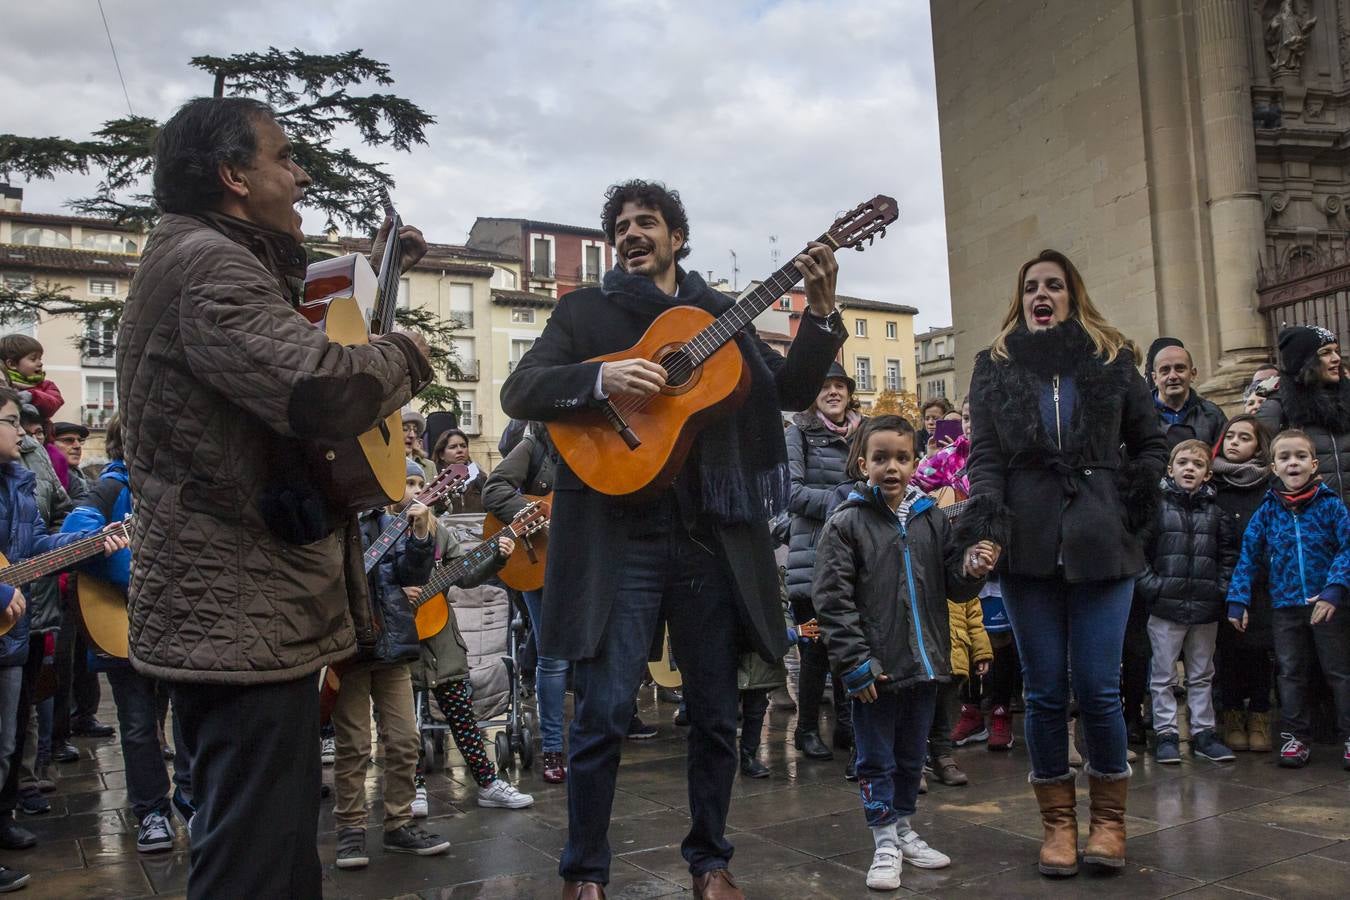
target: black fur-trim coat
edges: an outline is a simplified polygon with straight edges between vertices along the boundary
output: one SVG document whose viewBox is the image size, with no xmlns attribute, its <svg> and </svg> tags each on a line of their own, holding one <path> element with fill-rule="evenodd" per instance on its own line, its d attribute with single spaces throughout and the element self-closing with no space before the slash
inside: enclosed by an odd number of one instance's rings
<svg viewBox="0 0 1350 900">
<path fill-rule="evenodd" d="M 1282 373 L 1278 393 L 1264 402 L 1257 415 L 1260 422 L 1272 438 L 1281 430 L 1295 428 L 1305 431 L 1312 441 L 1319 464 L 1318 473 L 1326 484 L 1350 506 L 1350 381 L 1344 378 L 1332 389 L 1297 384 L 1294 376 Z"/>
<path fill-rule="evenodd" d="M 973 431 L 969 468 L 973 500 L 961 517 L 959 537 L 963 547 L 981 539 L 994 540 L 1004 548 L 1000 571 L 1028 577 L 1054 577 L 1060 564 L 1067 582 L 1086 582 L 1134 576 L 1145 567 L 1138 531 L 1153 520 L 1159 499 L 1159 483 L 1166 464 L 1167 449 L 1150 392 L 1130 351 L 1122 350 L 1110 364 L 1095 355 L 1089 338 L 1074 321 L 1034 336 L 1019 328 L 1008 337 L 1010 359 L 996 362 L 986 350 L 977 355 L 970 390 Z M 1074 377 L 1077 399 L 1060 447 L 1044 426 L 1039 405 L 1055 374 Z"/>
</svg>

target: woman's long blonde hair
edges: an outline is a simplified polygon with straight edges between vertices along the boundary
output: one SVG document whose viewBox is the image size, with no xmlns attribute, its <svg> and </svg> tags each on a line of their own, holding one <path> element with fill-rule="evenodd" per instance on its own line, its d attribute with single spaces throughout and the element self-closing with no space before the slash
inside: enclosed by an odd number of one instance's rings
<svg viewBox="0 0 1350 900">
<path fill-rule="evenodd" d="M 1049 262 L 1059 265 L 1066 275 L 1070 302 L 1069 318 L 1077 320 L 1091 340 L 1097 355 L 1109 363 L 1114 361 L 1122 349 L 1130 350 L 1136 363 L 1141 359 L 1137 345 L 1108 323 L 1092 302 L 1080 273 L 1067 256 L 1055 250 L 1047 249 L 1022 265 L 1013 293 L 1011 303 L 999 333 L 991 344 L 991 357 L 1001 361 L 1009 359 L 1006 339 L 1023 321 L 1022 296 L 1027 270 L 1037 263 Z"/>
</svg>

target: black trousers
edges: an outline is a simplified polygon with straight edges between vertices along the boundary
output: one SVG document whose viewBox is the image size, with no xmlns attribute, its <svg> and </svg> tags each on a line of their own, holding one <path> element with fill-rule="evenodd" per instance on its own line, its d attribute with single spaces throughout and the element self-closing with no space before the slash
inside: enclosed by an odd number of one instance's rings
<svg viewBox="0 0 1350 900">
<path fill-rule="evenodd" d="M 753 756 L 758 750 L 768 706 L 768 689 L 746 689 L 740 691 L 741 711 L 741 727 L 740 750 Z"/>
<path fill-rule="evenodd" d="M 820 728 L 820 708 L 826 677 L 830 671 L 830 663 L 827 649 L 823 640 L 798 642 L 800 663 L 797 698 L 798 708 L 797 733 L 813 732 L 819 734 Z M 841 747 L 852 746 L 851 704 L 842 686 L 840 678 L 832 679 L 832 690 L 836 720 L 834 744 Z M 801 613 L 796 613 L 798 621 L 806 621 L 815 616 L 813 612 L 801 619 Z"/>
<path fill-rule="evenodd" d="M 76 614 L 68 605 L 58 636 L 55 657 L 57 687 L 54 704 L 52 737 L 54 745 L 65 742 L 70 738 L 72 717 L 77 719 L 95 716 L 100 703 L 101 693 L 97 674 L 88 670 L 88 645 L 77 623 Z"/>
<path fill-rule="evenodd" d="M 0 792 L 0 814 L 10 817 L 17 806 L 18 792 L 30 718 L 34 713 L 34 698 L 38 676 L 41 670 L 45 640 L 43 634 L 30 634 L 28 658 L 24 665 L 18 705 L 15 746 L 10 758 L 8 774 Z"/>
<path fill-rule="evenodd" d="M 1148 614 L 1146 602 L 1137 595 L 1133 600 L 1127 624 L 1122 656 L 1122 697 L 1125 720 L 1128 726 L 1142 719 L 1144 701 L 1148 696 L 1152 649 L 1147 630 Z"/>
<path fill-rule="evenodd" d="M 321 898 L 322 892 L 317 836 L 320 789 L 319 700 L 316 674 L 293 681 L 262 685 L 172 684 L 173 705 L 191 761 L 191 774 L 196 812 L 192 825 L 188 898 L 246 897 L 253 898 Z"/>
<path fill-rule="evenodd" d="M 1274 644 L 1278 675 L 1277 683 L 1281 710 L 1281 730 L 1307 742 L 1312 738 L 1313 729 L 1309 702 L 1314 670 L 1319 662 L 1325 680 L 1332 692 L 1335 708 L 1336 725 L 1341 739 L 1350 739 L 1350 619 L 1339 609 L 1331 621 L 1312 626 L 1310 619 L 1313 607 L 1308 606 L 1273 609 Z"/>
<path fill-rule="evenodd" d="M 937 683 L 936 702 L 928 738 L 928 748 L 929 758 L 935 761 L 942 756 L 949 756 L 955 751 L 951 735 L 953 727 L 953 712 L 966 679 L 954 675 L 952 681 Z M 973 676 L 977 681 L 979 676 Z"/>
</svg>

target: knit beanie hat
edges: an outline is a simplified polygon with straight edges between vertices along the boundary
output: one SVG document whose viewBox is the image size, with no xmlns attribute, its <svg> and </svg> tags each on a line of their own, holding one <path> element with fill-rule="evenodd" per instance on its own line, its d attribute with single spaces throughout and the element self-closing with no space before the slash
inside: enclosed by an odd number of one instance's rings
<svg viewBox="0 0 1350 900">
<path fill-rule="evenodd" d="M 420 477 L 425 478 L 425 473 L 421 466 L 416 461 L 411 458 L 407 458 L 406 463 L 406 473 L 405 477 Z"/>
<path fill-rule="evenodd" d="M 401 420 L 403 425 L 412 422 L 417 424 L 419 435 L 425 434 L 426 428 L 426 421 L 424 416 L 416 410 L 410 407 L 405 407 L 402 412 Z"/>
<path fill-rule="evenodd" d="M 1153 376 L 1155 359 L 1158 353 L 1165 348 L 1174 347 L 1184 348 L 1184 343 L 1177 338 L 1164 336 L 1154 340 L 1150 346 L 1146 356 L 1145 373 L 1151 382 Z"/>
<path fill-rule="evenodd" d="M 1295 377 L 1303 370 L 1322 347 L 1338 341 L 1337 336 L 1329 330 L 1320 326 L 1290 326 L 1282 330 L 1278 336 L 1278 346 L 1281 372 Z"/>
</svg>

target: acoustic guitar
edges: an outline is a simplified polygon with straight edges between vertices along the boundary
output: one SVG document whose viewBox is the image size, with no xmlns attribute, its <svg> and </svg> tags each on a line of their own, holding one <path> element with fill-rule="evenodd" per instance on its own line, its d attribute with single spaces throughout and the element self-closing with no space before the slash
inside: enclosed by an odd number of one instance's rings
<svg viewBox="0 0 1350 900">
<path fill-rule="evenodd" d="M 750 322 L 796 284 L 803 276 L 790 261 L 717 318 L 696 306 L 676 306 L 657 317 L 637 344 L 627 349 L 593 358 L 592 362 L 644 358 L 660 364 L 667 372 L 667 386 L 651 397 L 615 396 L 596 409 L 583 410 L 547 425 L 555 446 L 572 471 L 591 488 L 606 495 L 642 498 L 668 487 L 681 469 L 698 432 L 710 422 L 727 415 L 743 402 L 750 388 L 750 374 L 738 349 L 730 343 Z M 895 199 L 879 195 L 838 218 L 818 240 L 836 250 L 851 247 L 861 251 L 899 217 Z"/>
<path fill-rule="evenodd" d="M 539 590 L 543 588 L 547 558 L 548 534 L 546 528 L 533 535 L 527 535 L 517 542 L 514 551 L 498 574 L 498 578 L 509 587 L 522 592 Z M 495 533 L 503 528 L 503 523 L 489 512 L 483 521 L 483 534 Z M 551 492 L 545 496 L 522 495 L 527 501 L 539 501 L 548 506 L 553 496 Z"/>
<path fill-rule="evenodd" d="M 510 524 L 490 534 L 475 548 L 453 562 L 436 567 L 427 583 L 423 586 L 421 597 L 412 603 L 419 640 L 425 640 L 438 634 L 448 623 L 450 609 L 444 592 L 497 553 L 498 538 L 504 535 L 511 537 L 518 544 L 543 532 L 549 522 L 550 508 L 545 500 L 533 500 L 513 518 Z M 483 533 L 488 534 L 486 522 Z"/>
<path fill-rule="evenodd" d="M 444 591 L 497 552 L 496 539 L 501 533 L 507 533 L 515 539 L 539 531 L 547 523 L 548 509 L 542 503 L 534 502 L 521 511 L 507 528 L 494 534 L 464 556 L 451 563 L 435 568 L 418 601 L 410 602 L 414 610 L 416 626 L 419 641 L 435 636 L 449 623 L 449 608 Z M 348 667 L 356 663 L 343 662 L 328 666 L 320 686 L 320 722 L 325 725 L 329 722 L 340 690 L 342 676 Z"/>
<path fill-rule="evenodd" d="M 387 334 L 392 328 L 398 297 L 402 261 L 398 231 L 402 223 L 385 194 L 384 203 L 393 224 L 385 246 L 378 278 L 363 255 L 358 253 L 316 262 L 307 268 L 304 297 L 298 311 L 332 340 L 347 347 L 368 344 L 371 335 Z M 316 469 L 332 502 L 352 513 L 396 502 L 404 496 L 405 454 L 400 411 L 394 411 L 370 430 L 354 438 L 333 442 L 318 442 L 315 446 Z"/>
<path fill-rule="evenodd" d="M 58 548 L 11 565 L 4 555 L 0 552 L 0 583 L 19 588 L 39 578 L 69 569 L 79 563 L 103 552 L 103 544 L 106 538 L 112 536 L 128 538 L 130 517 L 121 521 L 111 524 L 97 532 Z M 16 623 L 0 624 L 0 635 L 8 633 Z M 125 603 L 123 621 L 125 625 Z"/>
<path fill-rule="evenodd" d="M 127 659 L 129 655 L 129 630 L 128 599 L 124 590 L 103 579 L 80 572 L 75 579 L 77 603 L 86 637 L 98 652 L 117 659 Z"/>
<path fill-rule="evenodd" d="M 448 466 L 414 498 L 414 502 L 428 507 L 444 499 L 451 494 L 464 490 L 469 480 L 469 469 L 461 464 L 453 464 Z M 400 538 L 411 526 L 411 520 L 405 515 L 396 515 L 363 553 L 364 572 L 368 573 L 372 571 Z"/>
<path fill-rule="evenodd" d="M 656 660 L 649 660 L 648 665 L 649 674 L 654 682 L 659 686 L 670 689 L 679 689 L 682 685 L 682 676 L 673 656 L 671 640 L 668 628 L 663 628 L 664 632 L 661 657 Z"/>
</svg>

